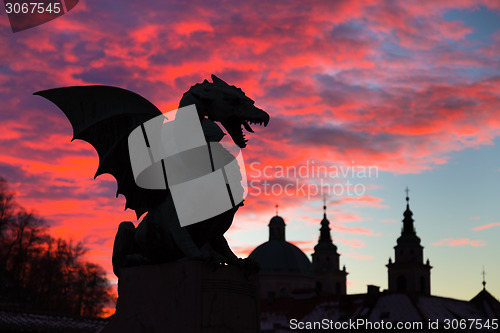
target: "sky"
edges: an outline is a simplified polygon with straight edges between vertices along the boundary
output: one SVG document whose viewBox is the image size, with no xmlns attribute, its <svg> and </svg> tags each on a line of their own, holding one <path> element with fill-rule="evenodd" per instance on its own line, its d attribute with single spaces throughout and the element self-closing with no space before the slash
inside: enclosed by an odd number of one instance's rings
<svg viewBox="0 0 500 333">
<path fill-rule="evenodd" d="M 226 236 L 237 255 L 245 256 L 268 238 L 267 224 L 277 208 L 287 224 L 286 238 L 310 255 L 318 239 L 325 198 L 334 241 L 348 272 L 348 293 L 365 293 L 367 283 L 387 289 L 387 263 L 401 231 L 407 185 L 416 228 L 424 247 L 424 259 L 431 259 L 431 294 L 469 300 L 482 289 L 483 267 L 486 273 L 486 288 L 498 299 L 500 295 L 500 214 L 498 210 L 500 175 L 500 2 L 492 0 L 394 1 L 189 1 L 81 1 L 65 15 L 33 28 L 13 34 L 5 10 L 0 17 L 0 176 L 6 178 L 21 205 L 36 212 L 49 223 L 52 235 L 82 241 L 88 249 L 87 258 L 103 266 L 114 284 L 111 257 L 114 236 L 120 221 L 138 222 L 133 211 L 124 211 L 124 197 L 115 198 L 116 183 L 109 174 L 92 179 L 98 164 L 97 154 L 87 142 L 72 140 L 71 124 L 54 104 L 32 93 L 54 87 L 97 84 L 118 86 L 141 94 L 165 113 L 176 108 L 184 91 L 214 74 L 243 90 L 272 116 L 268 127 L 256 127 L 243 153 L 250 192 Z"/>
</svg>

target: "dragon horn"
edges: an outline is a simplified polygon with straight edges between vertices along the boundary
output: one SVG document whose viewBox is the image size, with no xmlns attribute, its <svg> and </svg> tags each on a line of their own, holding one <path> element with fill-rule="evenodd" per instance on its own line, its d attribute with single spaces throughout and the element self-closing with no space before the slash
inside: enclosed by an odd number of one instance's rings
<svg viewBox="0 0 500 333">
<path fill-rule="evenodd" d="M 228 84 L 224 81 L 216 76 L 217 75 L 212 74 L 212 76 L 211 74 L 212 80 L 214 84 L 218 84 L 228 86 Z"/>
</svg>

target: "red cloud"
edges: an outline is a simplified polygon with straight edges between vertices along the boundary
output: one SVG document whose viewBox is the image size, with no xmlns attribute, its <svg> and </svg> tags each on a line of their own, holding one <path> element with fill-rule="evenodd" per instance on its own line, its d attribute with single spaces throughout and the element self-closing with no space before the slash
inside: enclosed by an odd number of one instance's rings
<svg viewBox="0 0 500 333">
<path fill-rule="evenodd" d="M 256 130 L 243 154 L 246 161 L 268 165 L 297 166 L 313 158 L 319 163 L 349 166 L 354 159 L 357 165 L 370 165 L 389 173 L 418 173 L 446 163 L 451 152 L 491 144 L 500 131 L 499 109 L 500 83 L 498 62 L 500 32 L 492 33 L 490 42 L 470 41 L 465 38 L 473 29 L 460 21 L 447 21 L 442 17 L 448 10 L 483 7 L 498 12 L 500 4 L 493 1 L 457 0 L 405 2 L 366 1 L 275 2 L 240 2 L 231 7 L 209 6 L 201 2 L 177 7 L 158 1 L 137 7 L 135 2 L 122 1 L 118 11 L 105 10 L 99 3 L 80 3 L 78 11 L 12 38 L 6 35 L 0 39 L 0 55 L 5 65 L 0 70 L 0 99 L 3 103 L 0 118 L 0 171 L 11 183 L 22 205 L 35 209 L 55 226 L 55 234 L 85 238 L 96 225 L 105 226 L 106 246 L 110 246 L 114 231 L 120 221 L 133 218 L 131 211 L 123 213 L 123 199 L 114 199 L 115 185 L 113 179 L 102 176 L 92 181 L 97 165 L 97 155 L 88 144 L 71 141 L 71 129 L 61 112 L 54 106 L 31 94 L 35 91 L 60 86 L 86 84 L 106 84 L 124 87 L 138 92 L 165 111 L 175 108 L 184 92 L 192 85 L 216 73 L 228 82 L 240 87 L 272 116 L 269 127 Z M 251 195 L 245 200 L 254 217 L 245 206 L 237 216 L 245 219 L 241 231 L 256 221 L 267 223 L 276 203 L 285 209 L 305 206 L 307 195 Z M 383 199 L 367 193 L 360 196 L 340 196 L 340 202 L 355 207 L 388 208 Z M 445 239 L 435 244 L 483 246 L 485 242 L 465 239 Z M 375 236 L 372 230 L 332 224 L 338 231 Z M 337 219 L 357 221 L 358 217 L 345 214 Z M 473 229 L 482 230 L 499 225 L 492 223 Z M 291 180 L 270 178 L 276 185 Z M 91 248 L 102 246 L 93 242 Z"/>
</svg>

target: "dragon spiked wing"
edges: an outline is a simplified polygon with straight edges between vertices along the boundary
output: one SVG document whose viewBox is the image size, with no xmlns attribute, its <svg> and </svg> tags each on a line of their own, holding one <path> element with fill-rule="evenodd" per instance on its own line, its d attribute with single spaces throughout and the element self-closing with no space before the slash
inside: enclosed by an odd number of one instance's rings
<svg viewBox="0 0 500 333">
<path fill-rule="evenodd" d="M 116 196 L 123 194 L 126 199 L 125 209 L 130 208 L 135 210 L 138 219 L 146 212 L 161 201 L 168 192 L 164 190 L 149 190 L 138 187 L 135 182 L 128 151 L 128 137 L 132 130 L 149 120 L 162 114 L 160 110 L 145 98 L 129 90 L 110 86 L 94 85 L 92 86 L 76 86 L 50 89 L 33 93 L 47 99 L 57 105 L 64 113 L 69 120 L 73 128 L 73 139 L 79 139 L 89 142 L 96 150 L 99 157 L 99 165 L 94 178 L 105 173 L 111 174 L 116 180 L 118 185 Z"/>
</svg>

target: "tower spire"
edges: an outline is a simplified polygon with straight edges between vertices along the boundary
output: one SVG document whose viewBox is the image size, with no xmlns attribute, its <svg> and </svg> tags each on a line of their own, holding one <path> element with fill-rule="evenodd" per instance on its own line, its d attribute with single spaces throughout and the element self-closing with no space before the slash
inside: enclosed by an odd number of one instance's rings
<svg viewBox="0 0 500 333">
<path fill-rule="evenodd" d="M 430 274 L 431 266 L 429 260 L 424 264 L 423 259 L 423 249 L 420 238 L 417 235 L 414 226 L 413 213 L 410 209 L 409 202 L 409 190 L 407 186 L 405 189 L 406 198 L 406 209 L 404 212 L 403 225 L 401 235 L 397 240 L 397 244 L 394 248 L 395 254 L 395 261 L 389 260 L 389 263 L 387 264 L 389 276 L 389 291 L 396 292 L 405 292 L 418 293 L 430 295 Z"/>
<path fill-rule="evenodd" d="M 323 198 L 323 218 L 321 221 L 320 234 L 318 242 L 314 248 L 314 253 L 312 254 L 314 270 L 318 277 L 317 292 L 322 293 L 329 294 L 346 295 L 346 275 L 348 274 L 345 269 L 340 270 L 339 258 L 340 256 L 335 245 L 332 240 L 331 234 L 330 223 L 327 217 L 327 201 L 325 195 Z"/>
<path fill-rule="evenodd" d="M 409 202 L 409 190 L 407 186 L 405 190 L 406 194 L 406 203 L 407 201 L 406 209 L 404 213 L 402 235 L 407 235 L 411 236 L 416 234 L 414 227 L 414 221 L 412 217 L 413 213 L 410 209 Z"/>
<path fill-rule="evenodd" d="M 483 290 L 485 290 L 486 280 L 485 282 L 485 277 L 486 273 L 485 272 L 484 266 L 483 264 L 483 269 L 482 273 L 483 279 L 482 283 L 483 287 Z"/>
<path fill-rule="evenodd" d="M 329 226 L 330 224 L 329 220 L 327 219 L 326 212 L 327 207 L 326 204 L 326 198 L 324 198 L 323 201 L 324 205 L 323 206 L 323 212 L 324 210 L 323 218 L 320 223 L 321 224 L 319 241 L 315 248 L 316 250 L 316 247 L 320 246 L 320 248 L 327 248 L 325 249 L 335 248 L 336 250 L 336 246 L 333 244 Z"/>
<path fill-rule="evenodd" d="M 324 219 L 326 219 L 326 208 L 327 210 L 326 201 L 326 197 L 324 197 L 323 200 L 324 206 L 323 204 L 324 215 Z"/>
<path fill-rule="evenodd" d="M 278 206 L 279 208 L 278 204 L 275 205 L 276 211 L 276 216 L 278 216 Z"/>
</svg>

